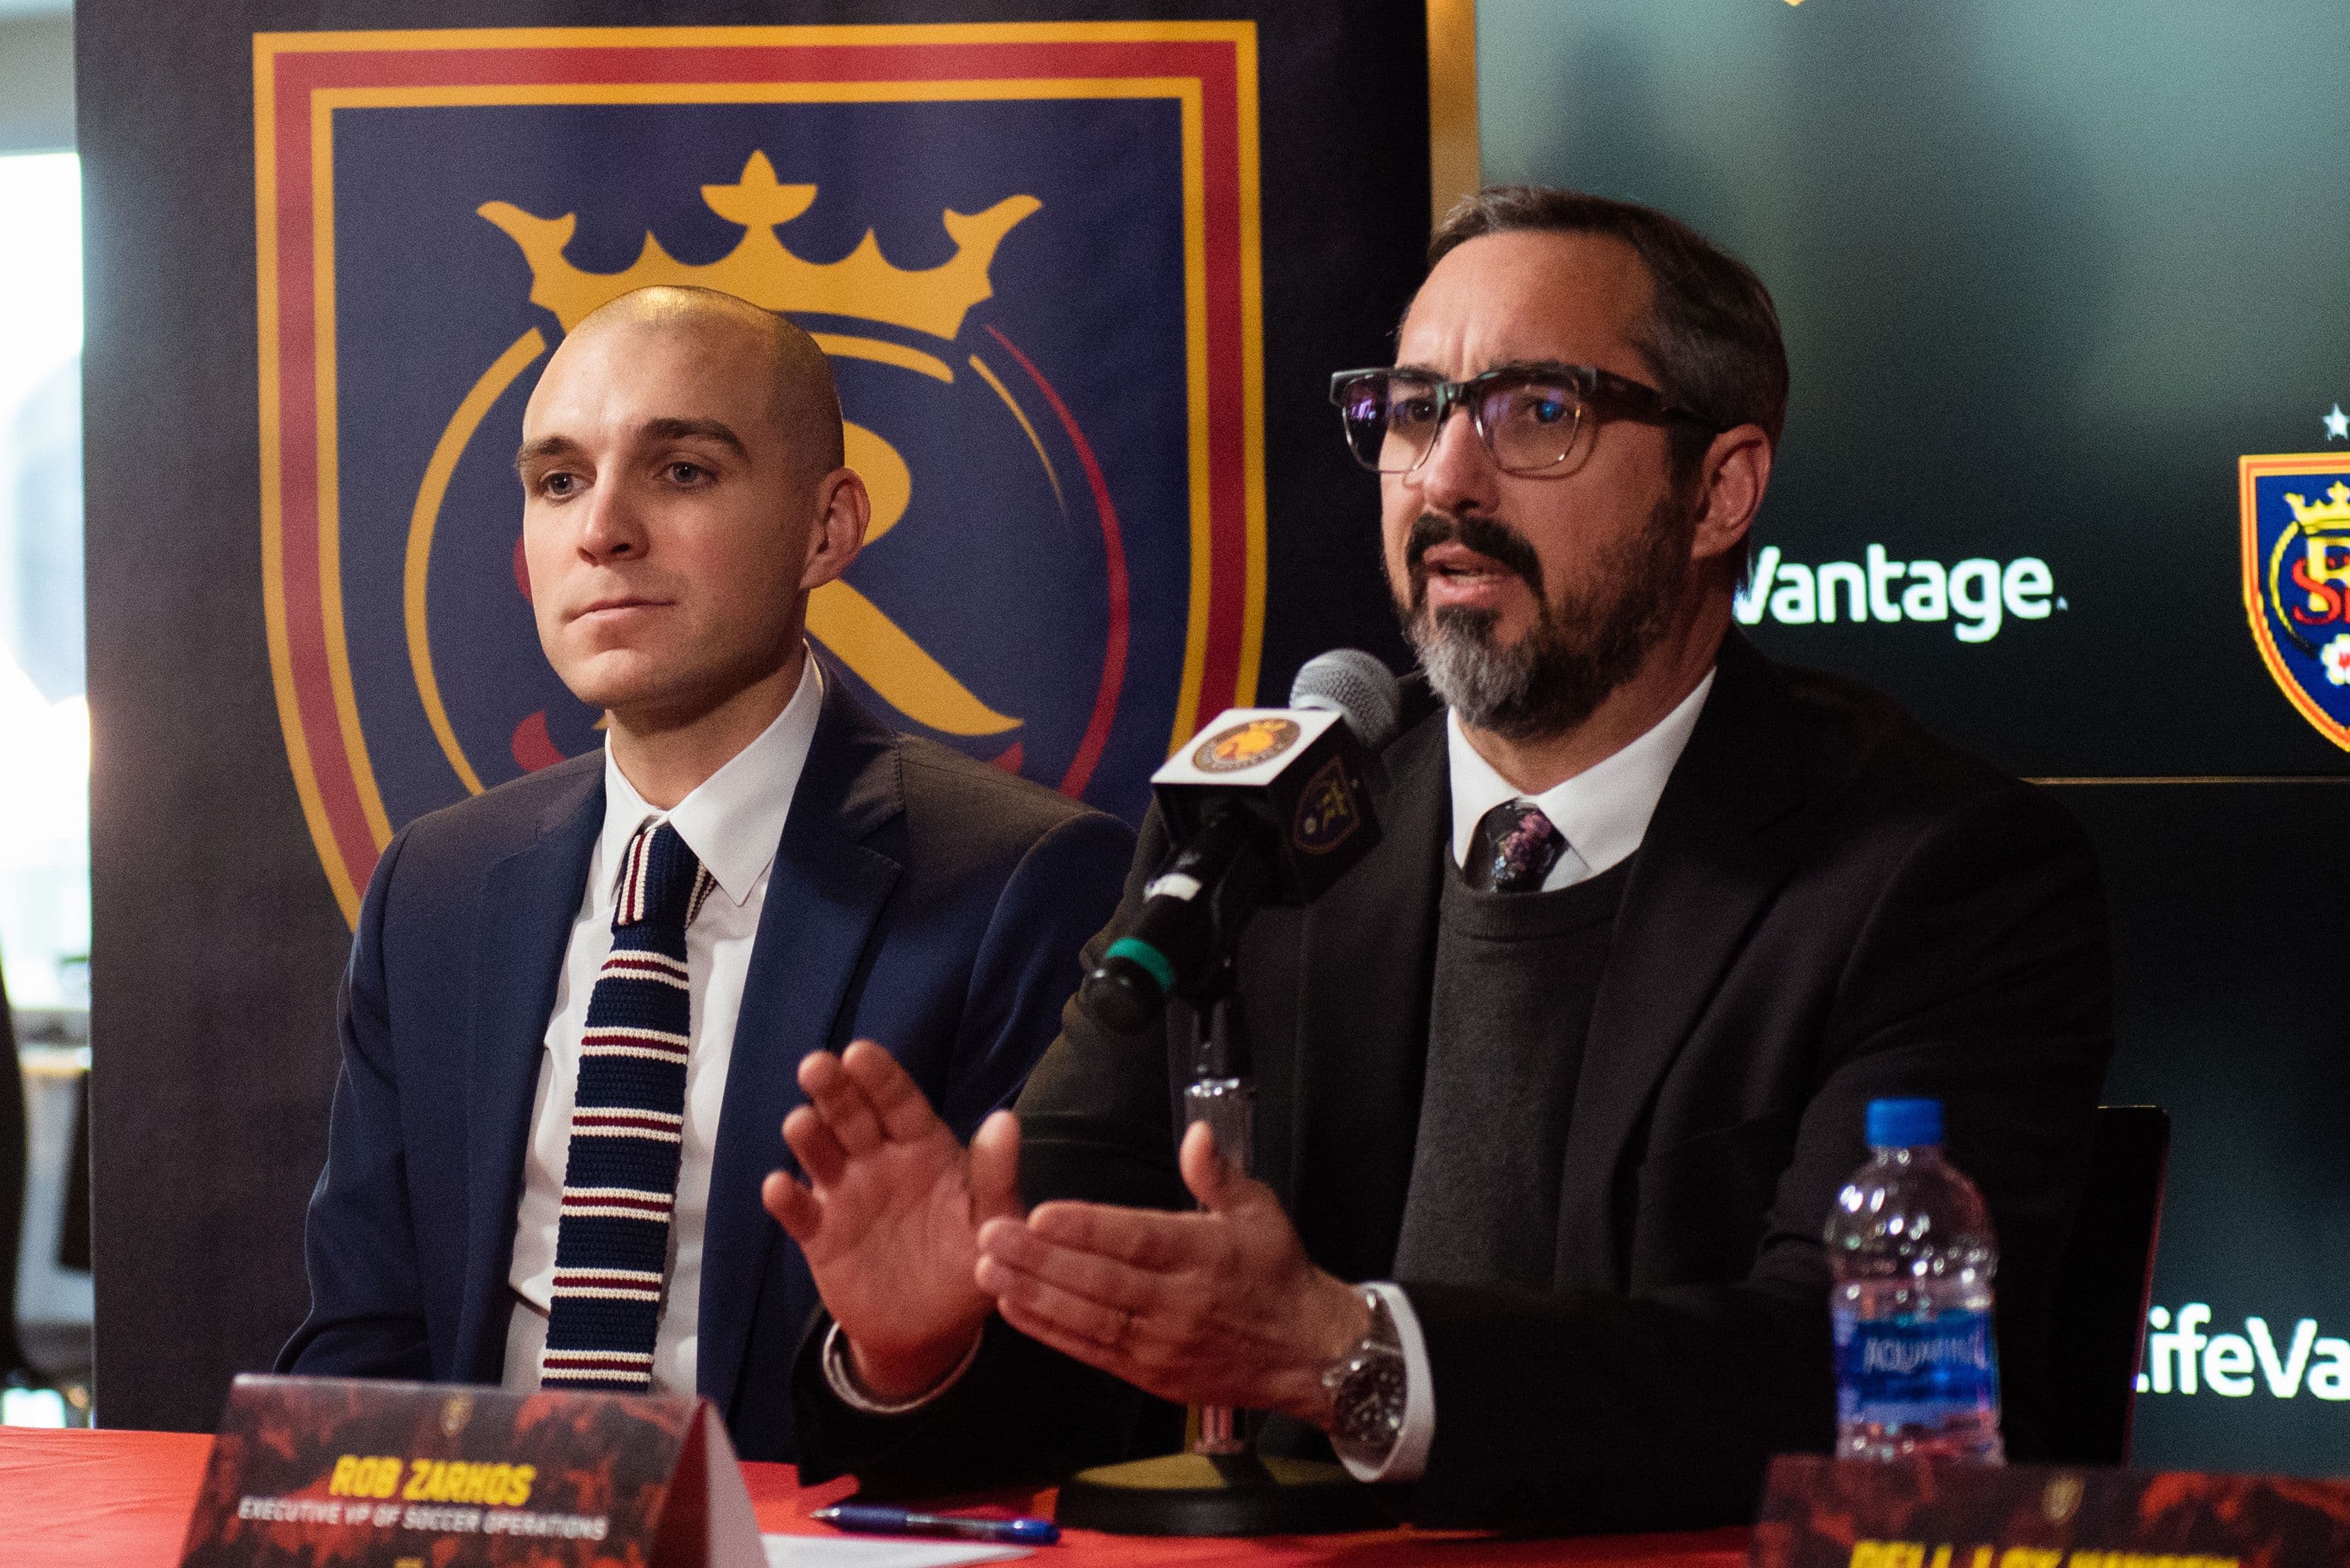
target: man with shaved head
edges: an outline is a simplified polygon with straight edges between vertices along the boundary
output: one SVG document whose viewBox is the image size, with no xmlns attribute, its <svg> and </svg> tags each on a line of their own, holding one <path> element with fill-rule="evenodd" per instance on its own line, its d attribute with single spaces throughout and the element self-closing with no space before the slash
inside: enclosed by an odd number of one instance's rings
<svg viewBox="0 0 2350 1568">
<path fill-rule="evenodd" d="M 817 1299 L 806 1258 L 760 1205 L 804 1058 L 868 1072 L 883 1062 L 966 1138 L 1018 1089 L 1076 982 L 1078 948 L 1112 910 L 1133 840 L 1124 825 L 942 747 L 885 729 L 806 643 L 806 599 L 856 559 L 870 512 L 863 480 L 844 463 L 844 426 L 827 361 L 809 335 L 774 314 L 712 290 L 657 286 L 621 296 L 578 323 L 549 359 L 523 418 L 523 548 L 542 649 L 568 689 L 605 716 L 605 746 L 415 821 L 391 840 L 370 879 L 339 1002 L 342 1067 L 307 1233 L 312 1312 L 278 1359 L 282 1371 L 555 1387 L 700 1391 L 719 1405 L 746 1458 L 794 1458 L 789 1366 Z"/>
</svg>

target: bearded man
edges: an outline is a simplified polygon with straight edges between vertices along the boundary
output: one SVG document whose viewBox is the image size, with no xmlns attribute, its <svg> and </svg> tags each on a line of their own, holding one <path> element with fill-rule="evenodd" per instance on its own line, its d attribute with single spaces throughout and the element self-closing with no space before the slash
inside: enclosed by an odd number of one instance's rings
<svg viewBox="0 0 2350 1568">
<path fill-rule="evenodd" d="M 1180 1119 L 1191 1020 L 1120 1035 L 1076 1005 L 1020 1099 L 962 1148 L 878 1048 L 810 1060 L 767 1205 L 805 1250 L 826 1305 L 795 1370 L 804 1472 L 939 1491 L 1169 1449 L 1181 1402 L 1273 1411 L 1266 1446 L 1319 1441 L 1423 1524 L 1586 1530 L 1690 1526 L 1750 1520 L 1768 1455 L 1830 1447 L 1835 1416 L 1824 1227 L 1839 1185 L 1864 1158 L 1863 1107 L 1879 1096 L 1942 1099 L 1952 1160 L 1984 1189 L 2002 1248 L 1997 1327 L 2010 1454 L 2041 1452 L 2053 1290 L 2078 1197 L 2111 1026 L 2106 922 L 2095 862 L 2080 829 L 2043 795 L 1929 735 L 1888 701 L 1846 680 L 1773 665 L 1736 633 L 1731 607 L 1786 407 L 1787 366 L 1770 296 L 1750 269 L 1662 213 L 1567 192 L 1511 187 L 1470 198 L 1440 227 L 1392 368 L 1339 374 L 1333 387 L 1355 455 L 1380 476 L 1384 560 L 1405 628 L 1440 705 L 1388 747 L 1379 847 L 1310 909 L 1260 914 L 1238 954 L 1242 1014 L 1259 1075 L 1256 1175 L 1240 1175 Z M 1147 824 L 1119 915 L 1087 957 L 1123 929 L 1170 848 L 1157 818 Z"/>
</svg>

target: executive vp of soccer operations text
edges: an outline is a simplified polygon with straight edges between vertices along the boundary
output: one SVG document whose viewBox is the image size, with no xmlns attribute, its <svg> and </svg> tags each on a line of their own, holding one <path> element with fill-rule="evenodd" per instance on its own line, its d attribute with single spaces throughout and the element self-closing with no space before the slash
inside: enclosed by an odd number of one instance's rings
<svg viewBox="0 0 2350 1568">
<path fill-rule="evenodd" d="M 1139 1035 L 1108 1031 L 1076 1002 L 1015 1106 L 961 1142 L 879 1048 L 810 1057 L 765 1206 L 801 1245 L 825 1303 L 795 1369 L 802 1474 L 936 1493 L 1172 1449 L 1186 1402 L 1274 1411 L 1265 1446 L 1310 1451 L 1322 1441 L 1422 1523 L 1652 1529 L 1750 1520 L 1768 1455 L 1828 1448 L 1835 1420 L 1823 1226 L 1875 1096 L 1930 1096 L 1946 1103 L 1951 1156 L 1983 1189 L 2002 1243 L 1998 1328 L 2009 1452 L 2041 1451 L 2052 1293 L 2082 1183 L 2111 1026 L 2106 909 L 2086 837 L 2046 796 L 1930 736 L 1887 700 L 1846 680 L 1773 665 L 1735 632 L 1731 607 L 1786 408 L 1787 366 L 1769 293 L 1747 267 L 1661 213 L 1565 192 L 1512 187 L 1471 198 L 1440 227 L 1392 368 L 1339 377 L 1334 389 L 1358 458 L 1379 473 L 1381 542 L 1390 588 L 1436 702 L 1386 749 L 1381 845 L 1309 909 L 1261 913 L 1239 951 L 1239 989 L 1259 1080 L 1256 1179 L 1237 1174 L 1180 1116 L 1190 1034 L 1180 1012 Z M 1133 913 L 1170 846 L 1157 815 L 1145 823 L 1118 918 L 1087 950 L 1089 967 Z M 1384 1355 L 1402 1376 L 1363 1380 L 1345 1371 Z"/>
</svg>

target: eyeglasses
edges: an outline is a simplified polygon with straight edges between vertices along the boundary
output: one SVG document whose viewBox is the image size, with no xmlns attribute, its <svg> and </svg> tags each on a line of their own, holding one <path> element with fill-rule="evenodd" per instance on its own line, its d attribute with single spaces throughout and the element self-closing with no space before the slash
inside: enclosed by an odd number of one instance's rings
<svg viewBox="0 0 2350 1568">
<path fill-rule="evenodd" d="M 1341 371 L 1332 377 L 1331 398 L 1341 412 L 1350 451 L 1363 467 L 1386 475 L 1410 472 L 1426 461 L 1448 416 L 1463 408 L 1497 466 L 1507 474 L 1533 474 L 1564 463 L 1573 455 L 1580 431 L 1615 419 L 1658 424 L 1690 422 L 1712 431 L 1714 422 L 1668 402 L 1658 389 L 1595 367 L 1544 363 L 1503 367 L 1459 382 L 1394 368 Z"/>
</svg>

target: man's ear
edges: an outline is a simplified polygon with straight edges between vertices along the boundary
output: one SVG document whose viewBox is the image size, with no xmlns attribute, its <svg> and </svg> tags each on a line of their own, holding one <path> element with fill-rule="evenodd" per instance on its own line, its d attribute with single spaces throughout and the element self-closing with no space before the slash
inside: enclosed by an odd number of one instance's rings
<svg viewBox="0 0 2350 1568">
<path fill-rule="evenodd" d="M 815 504 L 815 521 L 808 536 L 808 553 L 799 587 L 803 593 L 841 577 L 860 551 L 870 515 L 870 499 L 862 478 L 852 469 L 842 467 L 832 470 L 818 482 Z"/>
<path fill-rule="evenodd" d="M 1768 485 L 1773 455 L 1770 439 L 1758 425 L 1743 424 L 1719 434 L 1711 444 L 1699 471 L 1696 516 L 1691 543 L 1691 558 L 1700 564 L 1740 555 Z"/>
</svg>

